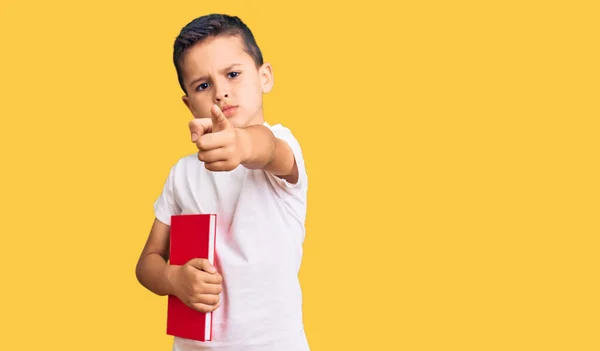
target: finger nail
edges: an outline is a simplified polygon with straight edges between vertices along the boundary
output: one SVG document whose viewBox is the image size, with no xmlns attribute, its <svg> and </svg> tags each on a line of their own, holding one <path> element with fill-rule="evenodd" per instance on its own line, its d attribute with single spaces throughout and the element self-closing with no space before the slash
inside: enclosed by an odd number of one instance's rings
<svg viewBox="0 0 600 351">
<path fill-rule="evenodd" d="M 197 133 L 193 132 L 195 133 L 192 133 L 192 142 L 195 142 L 196 141 L 198 137 Z"/>
</svg>

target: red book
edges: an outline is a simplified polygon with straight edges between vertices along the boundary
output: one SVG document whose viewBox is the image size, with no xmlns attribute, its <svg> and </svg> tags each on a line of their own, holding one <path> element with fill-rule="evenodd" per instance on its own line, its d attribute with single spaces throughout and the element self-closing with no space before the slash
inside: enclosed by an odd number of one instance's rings
<svg viewBox="0 0 600 351">
<path fill-rule="evenodd" d="M 214 265 L 216 218 L 216 214 L 185 214 L 171 216 L 170 239 L 170 265 L 182 265 L 194 258 L 204 258 Z M 174 336 L 201 341 L 210 341 L 212 337 L 212 313 L 202 313 L 187 306 L 175 296 L 169 294 L 167 310 L 167 334 Z"/>
</svg>

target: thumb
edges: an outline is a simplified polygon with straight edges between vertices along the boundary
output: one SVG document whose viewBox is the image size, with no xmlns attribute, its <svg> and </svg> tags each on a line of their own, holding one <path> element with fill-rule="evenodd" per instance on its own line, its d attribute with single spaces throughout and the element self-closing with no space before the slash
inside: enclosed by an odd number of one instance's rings
<svg viewBox="0 0 600 351">
<path fill-rule="evenodd" d="M 189 127 L 191 135 L 192 142 L 196 142 L 197 139 L 203 135 L 210 132 L 213 124 L 211 118 L 195 118 L 189 122 Z"/>
<path fill-rule="evenodd" d="M 229 125 L 230 122 L 219 107 L 219 106 L 215 104 L 211 110 L 213 126 L 213 129 L 220 130 L 226 129 Z"/>
<path fill-rule="evenodd" d="M 200 258 L 196 258 L 189 261 L 188 264 L 193 267 L 200 270 L 210 273 L 216 273 L 217 271 L 215 267 L 206 259 Z"/>
</svg>

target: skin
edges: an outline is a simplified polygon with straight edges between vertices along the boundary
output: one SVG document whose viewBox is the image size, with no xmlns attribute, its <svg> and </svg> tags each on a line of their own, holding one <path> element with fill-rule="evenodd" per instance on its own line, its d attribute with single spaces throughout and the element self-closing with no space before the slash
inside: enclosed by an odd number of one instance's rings
<svg viewBox="0 0 600 351">
<path fill-rule="evenodd" d="M 264 126 L 262 95 L 271 91 L 273 84 L 273 73 L 271 65 L 267 63 L 257 67 L 251 56 L 244 51 L 243 41 L 237 36 L 218 36 L 209 38 L 191 47 L 184 56 L 182 67 L 184 85 L 187 93 L 182 99 L 194 118 L 189 123 L 191 139 L 198 149 L 198 159 L 203 162 L 206 169 L 216 172 L 230 171 L 240 166 L 250 169 L 261 169 L 293 183 L 298 182 L 298 169 L 291 149 L 287 143 L 275 137 L 268 127 Z M 136 275 L 139 282 L 149 290 L 158 295 L 175 295 L 188 306 L 202 312 L 212 312 L 220 306 L 219 295 L 222 291 L 222 276 L 206 259 L 193 259 L 183 265 L 168 265 L 169 226 L 154 218 L 149 235 L 136 266 Z"/>
</svg>

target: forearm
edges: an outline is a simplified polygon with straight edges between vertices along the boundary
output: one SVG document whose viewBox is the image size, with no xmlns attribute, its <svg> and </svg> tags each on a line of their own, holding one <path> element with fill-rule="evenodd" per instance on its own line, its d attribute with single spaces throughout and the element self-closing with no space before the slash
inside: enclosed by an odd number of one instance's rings
<svg viewBox="0 0 600 351">
<path fill-rule="evenodd" d="M 139 282 L 149 290 L 158 295 L 173 295 L 173 276 L 178 266 L 172 266 L 168 264 L 163 257 L 156 253 L 149 253 L 140 260 L 136 268 L 136 275 Z"/>
<path fill-rule="evenodd" d="M 290 148 L 284 141 L 277 138 L 270 129 L 262 125 L 255 125 L 240 130 L 242 141 L 242 146 L 244 150 L 244 155 L 242 159 L 242 165 L 250 169 L 262 169 L 278 176 L 288 176 L 293 175 L 296 167 L 294 157 Z"/>
</svg>

